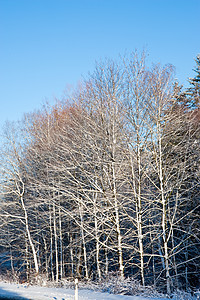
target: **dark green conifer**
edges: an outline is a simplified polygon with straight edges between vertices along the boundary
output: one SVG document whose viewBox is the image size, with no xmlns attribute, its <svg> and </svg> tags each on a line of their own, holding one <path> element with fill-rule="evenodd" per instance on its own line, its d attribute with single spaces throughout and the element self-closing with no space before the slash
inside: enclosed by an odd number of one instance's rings
<svg viewBox="0 0 200 300">
<path fill-rule="evenodd" d="M 196 59 L 195 62 L 196 62 L 196 66 L 194 70 L 196 74 L 197 75 L 193 78 L 189 78 L 190 87 L 187 90 L 187 94 L 190 101 L 190 104 L 191 108 L 199 108 L 200 106 L 200 54 L 198 54 Z"/>
</svg>

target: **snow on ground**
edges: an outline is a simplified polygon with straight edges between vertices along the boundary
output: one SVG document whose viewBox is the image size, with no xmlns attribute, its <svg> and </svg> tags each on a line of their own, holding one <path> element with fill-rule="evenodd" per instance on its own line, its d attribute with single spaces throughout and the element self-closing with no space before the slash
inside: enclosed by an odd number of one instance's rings
<svg viewBox="0 0 200 300">
<path fill-rule="evenodd" d="M 24 284 L 16 284 L 10 283 L 0 282 L 0 299 L 28 300 L 74 300 L 74 290 L 70 289 L 60 288 L 52 288 L 33 286 L 28 286 Z M 112 295 L 114 294 L 102 293 L 93 291 L 84 289 L 86 290 L 79 290 L 78 293 L 79 297 L 77 298 L 80 300 L 148 300 L 167 300 L 163 298 L 147 298 L 136 296 Z"/>
</svg>

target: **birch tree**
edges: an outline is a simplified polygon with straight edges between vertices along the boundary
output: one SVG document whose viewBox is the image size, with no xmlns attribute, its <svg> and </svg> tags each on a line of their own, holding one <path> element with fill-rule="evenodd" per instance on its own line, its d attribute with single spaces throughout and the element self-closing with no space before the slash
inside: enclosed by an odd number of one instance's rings
<svg viewBox="0 0 200 300">
<path fill-rule="evenodd" d="M 34 263 L 35 277 L 37 278 L 39 271 L 39 265 L 38 261 L 36 248 L 32 233 L 31 234 L 29 216 L 26 204 L 26 191 L 27 187 L 26 182 L 26 165 L 25 165 L 21 154 L 23 150 L 21 144 L 17 142 L 16 133 L 11 126 L 12 131 L 7 130 L 6 135 L 7 145 L 6 150 L 1 154 L 3 155 L 1 167 L 2 176 L 1 189 L 3 197 L 12 199 L 13 203 L 14 211 L 12 212 L 6 209 L 4 213 L 4 218 L 9 218 L 13 220 L 18 219 L 23 226 L 26 234 L 27 241 L 31 249 Z M 23 212 L 19 212 L 19 205 L 22 211 Z M 8 207 L 6 202 L 4 207 Z"/>
</svg>

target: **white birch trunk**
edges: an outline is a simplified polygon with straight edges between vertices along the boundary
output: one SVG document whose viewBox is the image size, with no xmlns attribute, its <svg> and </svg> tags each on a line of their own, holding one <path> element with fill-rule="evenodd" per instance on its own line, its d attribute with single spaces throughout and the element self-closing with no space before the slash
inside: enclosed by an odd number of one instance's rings
<svg viewBox="0 0 200 300">
<path fill-rule="evenodd" d="M 51 208 L 51 206 L 49 203 L 49 218 L 50 234 L 50 265 L 51 273 L 52 281 L 54 281 L 54 277 L 53 264 L 53 239 L 52 224 Z"/>
<path fill-rule="evenodd" d="M 63 251 L 62 236 L 62 222 L 60 208 L 60 204 L 59 207 L 59 233 L 60 249 L 60 276 L 61 280 L 63 276 Z"/>
<path fill-rule="evenodd" d="M 137 152 L 138 159 L 137 157 L 138 165 L 138 185 L 137 202 L 136 209 L 137 217 L 138 235 L 139 243 L 140 261 L 140 265 L 141 281 L 143 286 L 145 285 L 144 274 L 144 258 L 143 245 L 143 241 L 142 222 L 142 217 L 141 210 L 142 212 L 141 194 L 141 163 L 140 152 L 140 148 L 138 144 L 138 154 Z"/>
<path fill-rule="evenodd" d="M 93 214 L 94 212 L 95 229 L 96 246 L 96 259 L 97 271 L 98 277 L 100 280 L 101 276 L 101 273 L 99 257 L 99 252 L 100 248 L 99 241 L 98 231 L 97 214 L 97 209 L 96 205 L 97 199 L 97 193 L 95 193 L 94 196 L 94 209 Z M 97 186 L 97 181 L 96 184 Z"/>
<path fill-rule="evenodd" d="M 113 181 L 113 185 L 114 203 L 115 213 L 116 223 L 116 227 L 118 242 L 118 250 L 119 268 L 120 275 L 123 279 L 124 275 L 123 256 L 122 245 L 122 239 L 120 227 L 120 222 L 119 215 L 118 204 L 116 190 L 116 181 L 115 170 L 114 163 L 112 163 L 112 169 Z"/>
<path fill-rule="evenodd" d="M 142 222 L 142 216 L 141 212 L 142 208 L 141 197 L 141 184 L 140 179 L 141 175 L 140 156 L 140 151 L 138 146 L 137 160 L 138 172 L 138 184 L 136 189 L 136 180 L 134 172 L 132 157 L 131 158 L 132 175 L 133 181 L 133 190 L 136 203 L 136 212 L 137 226 L 138 238 L 139 246 L 140 262 L 140 266 L 141 282 L 143 286 L 145 285 L 144 272 L 144 260 L 143 241 Z"/>
<path fill-rule="evenodd" d="M 86 279 L 90 278 L 89 277 L 88 274 L 87 259 L 87 253 L 86 248 L 85 237 L 83 227 L 83 219 L 82 210 L 82 206 L 80 203 L 79 208 L 79 209 L 81 224 L 81 233 L 82 237 L 83 251 L 84 259 L 85 275 Z"/>
<path fill-rule="evenodd" d="M 39 267 L 37 257 L 37 255 L 34 244 L 33 243 L 31 235 L 29 228 L 28 217 L 26 209 L 23 198 L 22 194 L 20 197 L 21 204 L 24 212 L 24 214 L 26 230 L 27 235 L 30 246 L 32 251 L 34 262 L 36 277 L 36 279 L 39 273 Z"/>
<path fill-rule="evenodd" d="M 54 237 L 55 249 L 55 253 L 56 269 L 56 282 L 58 282 L 59 278 L 59 270 L 58 255 L 58 238 L 57 234 L 56 221 L 56 216 L 55 205 L 53 202 L 53 219 L 54 233 Z"/>
<path fill-rule="evenodd" d="M 71 234 L 69 238 L 70 242 L 70 251 L 71 265 L 71 275 L 73 278 L 74 274 L 74 264 L 73 249 L 72 245 L 73 241 Z"/>
<path fill-rule="evenodd" d="M 49 278 L 48 263 L 47 249 L 47 245 L 46 240 L 43 234 L 44 247 L 45 253 L 45 266 L 46 278 L 48 279 Z"/>
<path fill-rule="evenodd" d="M 158 136 L 159 156 L 159 174 L 160 190 L 161 194 L 162 212 L 162 232 L 163 242 L 164 252 L 165 266 L 166 278 L 166 282 L 167 292 L 169 296 L 171 292 L 170 281 L 169 262 L 168 243 L 167 230 L 166 226 L 167 222 L 166 201 L 164 193 L 164 183 L 163 174 L 162 155 L 162 142 L 161 133 L 160 122 L 157 123 Z"/>
<path fill-rule="evenodd" d="M 105 261 L 106 259 L 105 266 L 105 274 L 107 277 L 108 273 L 109 264 L 108 255 L 108 250 L 109 249 L 105 248 Z"/>
</svg>

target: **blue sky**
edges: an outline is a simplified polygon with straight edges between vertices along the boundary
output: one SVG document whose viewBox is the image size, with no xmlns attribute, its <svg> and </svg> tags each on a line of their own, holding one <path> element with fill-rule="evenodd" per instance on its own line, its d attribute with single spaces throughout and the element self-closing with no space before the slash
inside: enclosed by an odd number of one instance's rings
<svg viewBox="0 0 200 300">
<path fill-rule="evenodd" d="M 76 85 L 88 72 L 93 70 L 95 62 L 106 57 L 116 58 L 120 54 L 137 49 L 141 52 L 145 48 L 149 56 L 148 61 L 161 64 L 172 63 L 176 68 L 176 76 L 182 84 L 187 84 L 187 78 L 194 75 L 193 69 L 195 65 L 194 59 L 200 51 L 200 0 L 0 0 L 0 127 L 7 120 L 11 121 L 21 119 L 24 113 L 38 110 L 47 99 L 52 105 L 55 98 L 62 99 L 65 92 L 68 88 Z"/>
</svg>

